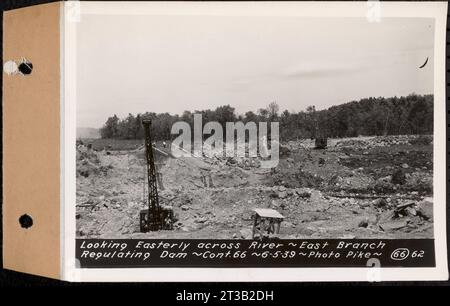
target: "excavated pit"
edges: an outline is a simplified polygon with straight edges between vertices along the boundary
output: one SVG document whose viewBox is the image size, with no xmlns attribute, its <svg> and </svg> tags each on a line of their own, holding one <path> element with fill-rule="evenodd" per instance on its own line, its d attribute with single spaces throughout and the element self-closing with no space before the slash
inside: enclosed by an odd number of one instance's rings
<svg viewBox="0 0 450 306">
<path fill-rule="evenodd" d="M 276 170 L 260 169 L 257 161 L 212 157 L 188 157 L 174 158 L 155 153 L 156 162 L 163 188 L 159 188 L 160 204 L 173 207 L 175 221 L 173 230 L 143 233 L 139 232 L 139 212 L 146 207 L 144 187 L 146 183 L 145 164 L 145 155 L 142 147 L 100 150 L 93 139 L 93 149 L 88 149 L 82 145 L 77 148 L 77 237 L 89 238 L 173 238 L 250 239 L 252 232 L 252 208 L 273 208 L 285 217 L 278 237 L 283 238 L 433 238 L 433 183 L 432 136 L 387 136 L 383 137 L 362 137 L 350 139 L 329 139 L 327 149 L 317 150 L 313 141 L 305 140 L 287 143 L 282 146 L 290 152 L 282 157 Z M 396 181 L 395 174 L 402 170 L 402 180 Z M 99 140 L 103 145 L 108 140 Z"/>
</svg>

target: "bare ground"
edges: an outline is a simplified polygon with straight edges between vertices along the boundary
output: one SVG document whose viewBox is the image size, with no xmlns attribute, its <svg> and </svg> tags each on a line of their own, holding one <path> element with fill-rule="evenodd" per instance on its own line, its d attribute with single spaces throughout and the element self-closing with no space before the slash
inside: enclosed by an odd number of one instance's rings
<svg viewBox="0 0 450 306">
<path fill-rule="evenodd" d="M 80 145 L 77 152 L 77 237 L 89 238 L 207 238 L 212 239 L 251 238 L 252 208 L 273 208 L 285 217 L 278 237 L 283 238 L 433 238 L 432 191 L 432 136 L 389 136 L 384 137 L 362 137 L 350 139 L 331 139 L 326 150 L 315 150 L 311 140 L 301 140 L 284 144 L 284 153 L 275 171 L 258 168 L 255 160 L 241 160 L 221 158 L 197 158 L 193 157 L 169 158 L 157 154 L 157 166 L 162 174 L 163 184 L 159 188 L 160 199 L 163 205 L 172 205 L 177 220 L 173 231 L 164 231 L 144 233 L 139 233 L 139 211 L 144 209 L 145 162 L 143 148 L 136 145 L 117 146 L 118 140 L 113 143 L 122 150 L 99 150 L 107 145 L 107 141 L 101 139 L 101 145 L 93 143 L 93 150 Z"/>
</svg>

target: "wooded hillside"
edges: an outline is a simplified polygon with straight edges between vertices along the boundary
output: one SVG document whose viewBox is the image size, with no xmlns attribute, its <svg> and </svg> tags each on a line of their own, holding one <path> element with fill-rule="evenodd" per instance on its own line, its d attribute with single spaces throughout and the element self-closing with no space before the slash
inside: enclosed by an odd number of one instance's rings
<svg viewBox="0 0 450 306">
<path fill-rule="evenodd" d="M 147 112 L 143 114 L 130 114 L 125 118 L 119 118 L 115 115 L 109 117 L 100 131 L 102 138 L 131 139 L 142 139 L 144 135 L 141 120 L 144 116 L 152 117 L 152 135 L 154 140 L 169 140 L 177 135 L 170 135 L 172 124 L 178 121 L 186 121 L 193 127 L 193 113 L 202 113 L 203 124 L 209 121 L 217 121 L 224 126 L 226 122 L 234 122 L 238 121 L 249 122 L 280 121 L 280 137 L 282 141 L 286 141 L 301 138 L 309 138 L 319 134 L 329 137 L 354 137 L 360 135 L 391 135 L 414 134 L 433 134 L 433 95 L 419 95 L 413 94 L 405 97 L 380 98 L 368 98 L 334 106 L 324 110 L 316 110 L 314 106 L 309 106 L 305 111 L 293 112 L 286 110 L 281 112 L 277 103 L 273 101 L 265 108 L 240 114 L 236 113 L 234 108 L 229 105 L 219 106 L 215 110 L 189 111 L 184 111 L 182 115 L 172 115 L 168 113 L 161 113 Z"/>
</svg>

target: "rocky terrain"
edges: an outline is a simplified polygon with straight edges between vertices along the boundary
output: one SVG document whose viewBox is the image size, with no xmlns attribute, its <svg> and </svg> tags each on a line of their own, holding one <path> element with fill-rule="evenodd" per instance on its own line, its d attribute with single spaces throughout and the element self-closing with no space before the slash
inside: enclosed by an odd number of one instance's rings
<svg viewBox="0 0 450 306">
<path fill-rule="evenodd" d="M 215 154 L 199 157 L 172 158 L 155 150 L 157 167 L 162 176 L 162 183 L 159 187 L 160 203 L 173 208 L 176 220 L 174 230 L 143 233 L 139 233 L 139 211 L 147 207 L 145 197 L 145 159 L 143 147 L 135 145 L 124 148 L 111 146 L 98 147 L 93 139 L 77 146 L 77 236 L 85 238 L 179 238 L 250 239 L 252 234 L 252 208 L 273 208 L 285 217 L 279 234 L 281 238 L 433 238 L 433 151 L 432 136 L 403 136 L 364 137 L 328 140 L 328 147 L 323 150 L 314 149 L 313 140 L 300 140 L 282 144 L 280 162 L 275 170 L 260 169 L 258 158 L 224 158 Z M 167 150 L 158 145 L 161 151 Z"/>
</svg>

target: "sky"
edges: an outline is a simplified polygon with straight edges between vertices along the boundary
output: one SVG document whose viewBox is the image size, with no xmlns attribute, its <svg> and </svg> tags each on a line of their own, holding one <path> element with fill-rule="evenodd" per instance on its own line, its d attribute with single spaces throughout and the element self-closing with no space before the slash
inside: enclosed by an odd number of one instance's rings
<svg viewBox="0 0 450 306">
<path fill-rule="evenodd" d="M 218 106 L 229 104 L 240 114 L 265 107 L 272 101 L 277 102 L 281 110 L 300 111 L 313 104 L 320 109 L 368 97 L 386 97 L 433 93 L 433 66 L 434 20 L 426 18 L 384 18 L 379 22 L 369 22 L 363 18 L 319 18 L 267 16 L 159 16 L 84 15 L 77 29 L 77 126 L 100 128 L 109 116 L 116 114 L 120 117 L 145 112 L 180 114 L 185 110 L 214 109 Z M 428 63 L 424 68 L 418 69 L 429 57 Z"/>
</svg>

